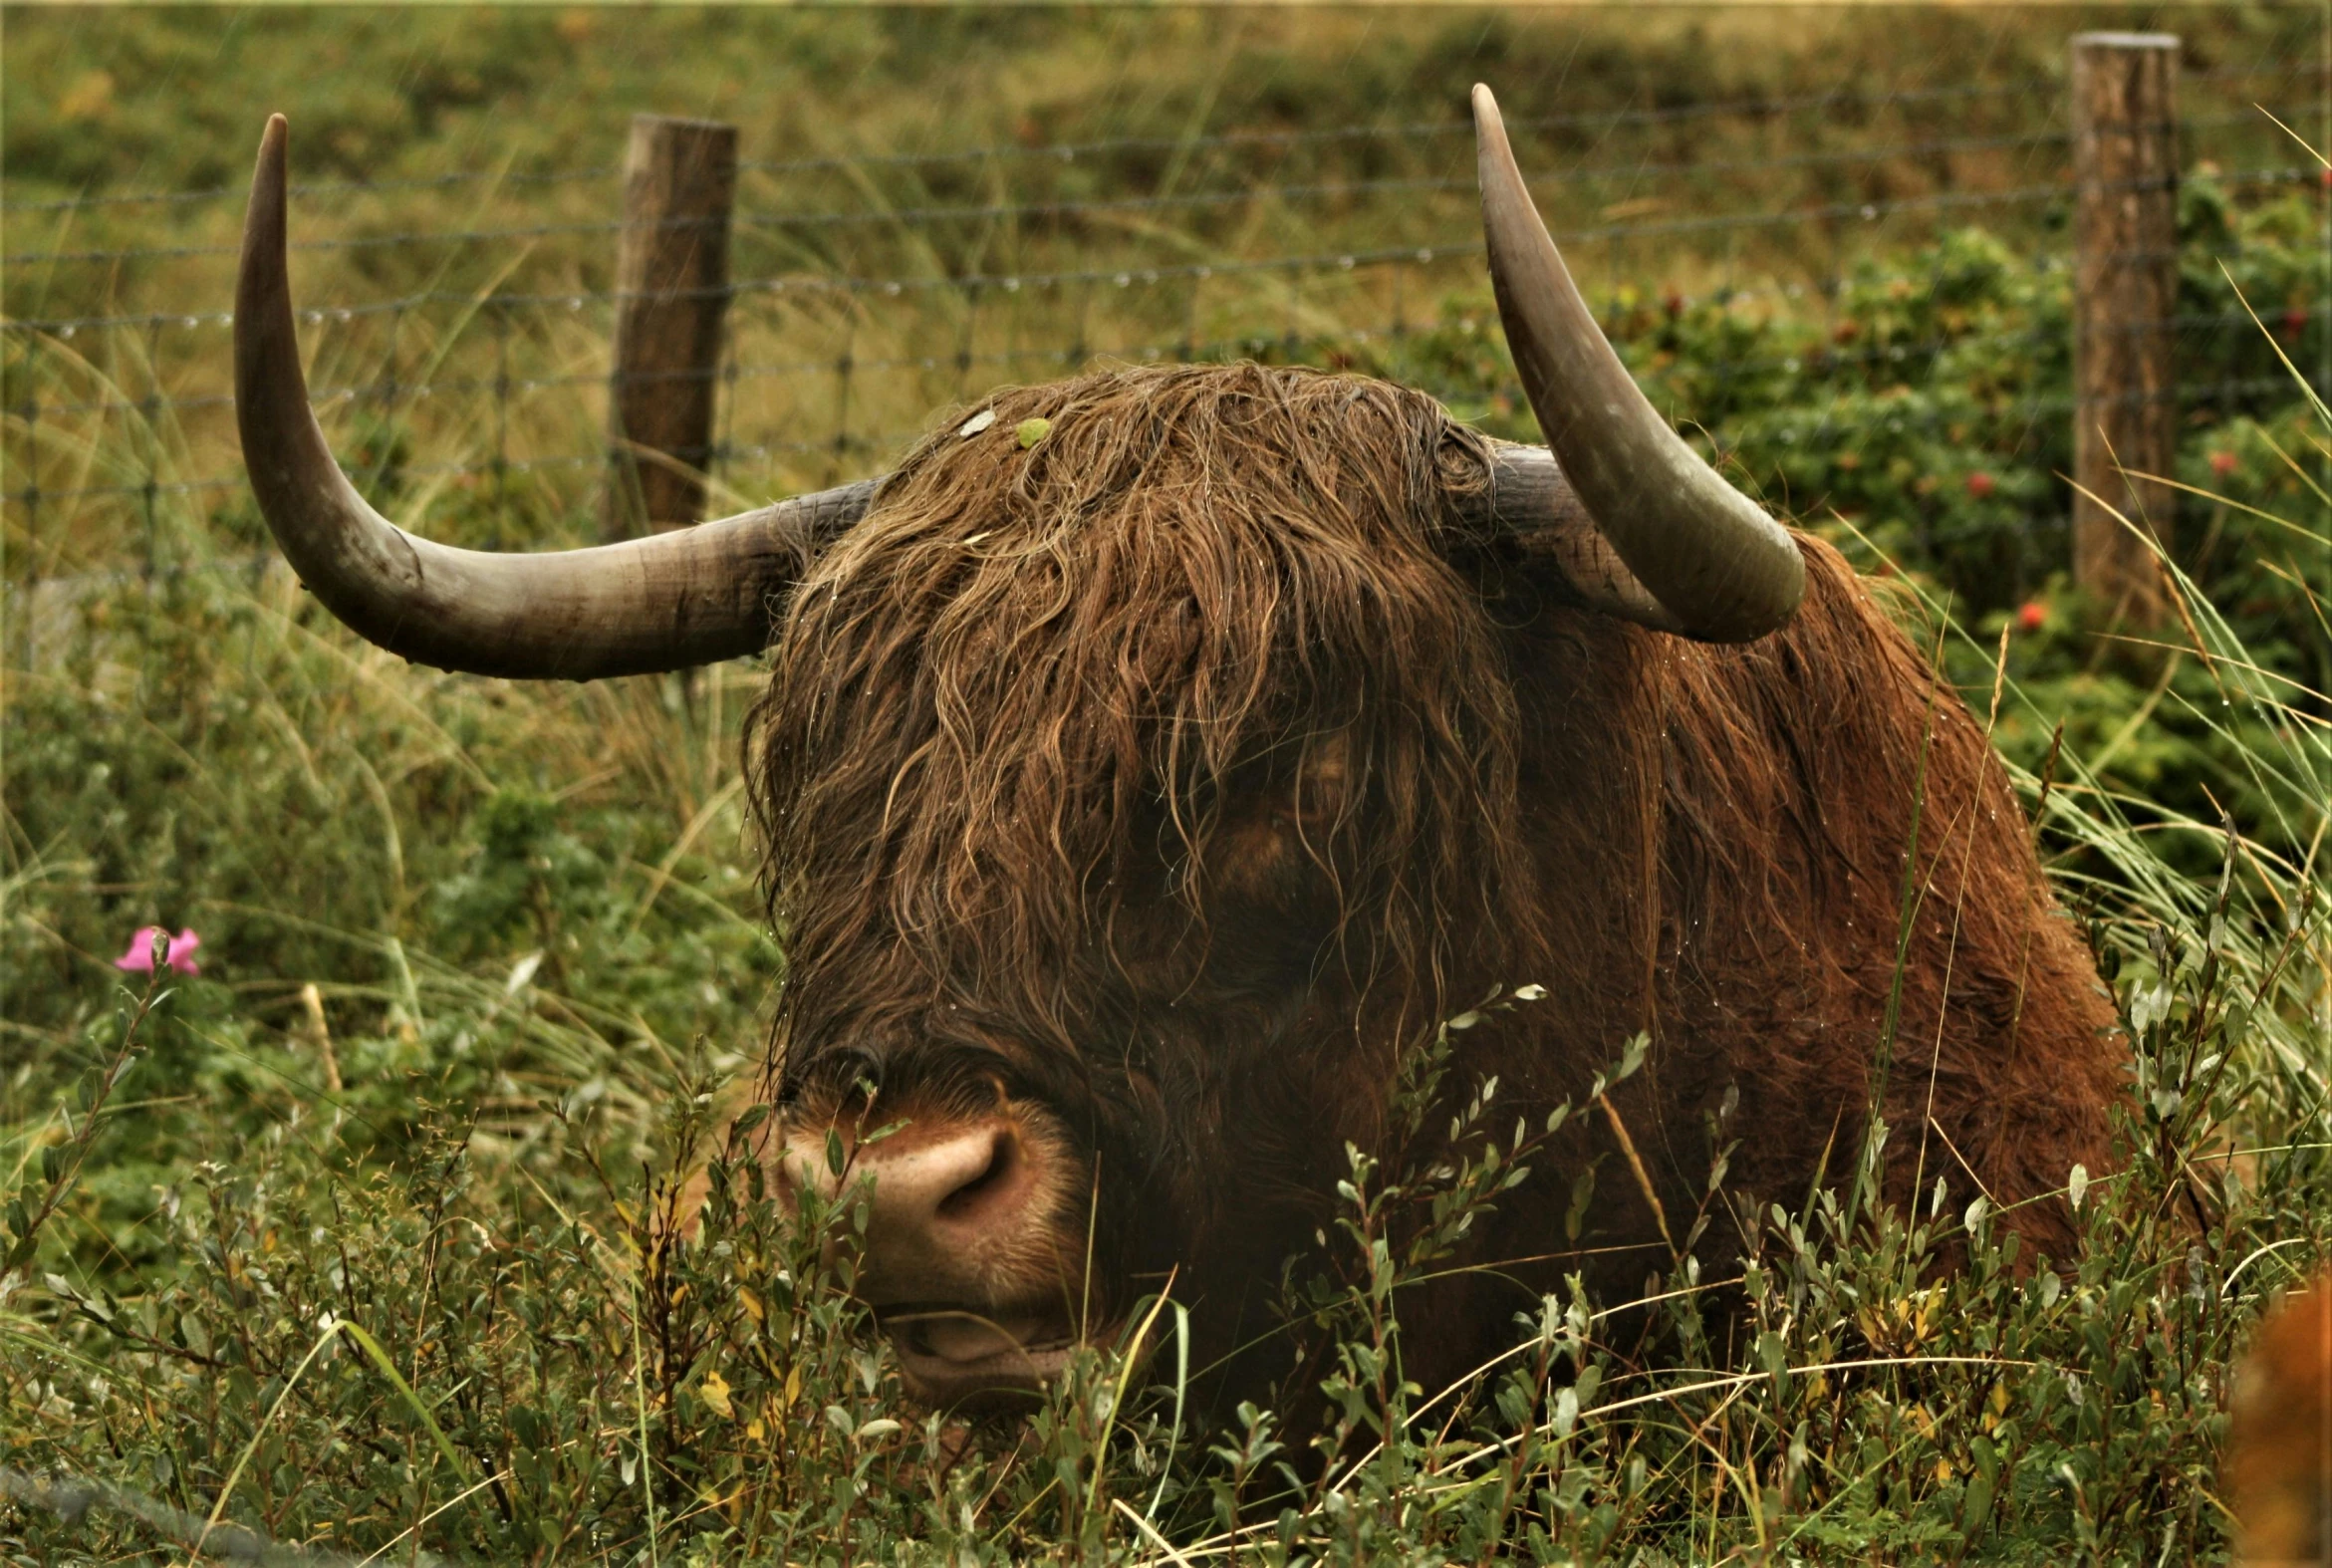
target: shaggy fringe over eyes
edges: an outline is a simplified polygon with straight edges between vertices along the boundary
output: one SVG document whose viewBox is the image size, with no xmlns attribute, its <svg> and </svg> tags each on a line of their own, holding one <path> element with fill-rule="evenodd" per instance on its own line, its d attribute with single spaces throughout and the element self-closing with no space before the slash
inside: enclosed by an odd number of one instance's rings
<svg viewBox="0 0 2332 1568">
<path fill-rule="evenodd" d="M 958 1004 L 1032 1044 L 1074 1045 L 1090 988 L 1123 966 L 1137 939 L 1203 937 L 1214 831 L 1265 787 L 1291 789 L 1330 744 L 1345 783 L 1333 821 L 1304 820 L 1304 846 L 1337 888 L 1344 963 L 1363 997 L 1392 998 L 1411 1026 L 1439 1002 L 1456 942 L 1473 969 L 1497 963 L 1482 945 L 1531 927 L 1514 830 L 1514 704 L 1495 635 L 1476 588 L 1449 563 L 1488 542 L 1460 537 L 1450 497 L 1486 482 L 1486 446 L 1425 396 L 1376 381 L 1248 365 L 1126 369 L 992 396 L 993 422 L 967 437 L 956 414 L 906 458 L 865 519 L 797 585 L 773 649 L 773 678 L 746 739 L 770 905 L 790 954 L 780 1030 L 806 1045 L 846 1018 L 864 1028 L 870 1009 Z M 1144 856 L 1172 862 L 1179 906 L 1133 908 L 1119 895 Z"/>
</svg>

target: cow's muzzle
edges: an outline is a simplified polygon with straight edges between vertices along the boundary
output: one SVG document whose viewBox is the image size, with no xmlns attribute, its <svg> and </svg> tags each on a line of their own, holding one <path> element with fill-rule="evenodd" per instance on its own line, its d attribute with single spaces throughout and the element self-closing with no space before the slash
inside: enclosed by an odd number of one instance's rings
<svg viewBox="0 0 2332 1568">
<path fill-rule="evenodd" d="M 781 1192 L 797 1211 L 805 1188 L 847 1207 L 832 1231 L 837 1252 L 857 1233 L 846 1209 L 863 1202 L 866 1222 L 852 1286 L 891 1340 L 910 1394 L 935 1407 L 991 1402 L 1034 1391 L 1065 1364 L 1074 1345 L 1090 1335 L 1085 1296 L 1086 1246 L 1082 1173 L 1073 1151 L 1050 1118 L 1031 1106 L 1005 1106 L 990 1114 L 862 1115 L 796 1119 L 784 1134 Z M 842 1171 L 835 1173 L 830 1131 L 841 1140 Z M 905 1120 L 895 1131 L 876 1136 L 873 1123 Z"/>
</svg>

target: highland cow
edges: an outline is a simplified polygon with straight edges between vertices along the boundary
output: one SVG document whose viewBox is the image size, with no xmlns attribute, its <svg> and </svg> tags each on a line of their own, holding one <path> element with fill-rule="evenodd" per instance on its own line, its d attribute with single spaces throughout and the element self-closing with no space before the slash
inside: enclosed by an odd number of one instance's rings
<svg viewBox="0 0 2332 1568">
<path fill-rule="evenodd" d="M 997 393 L 943 419 L 889 476 L 671 535 L 544 557 L 483 556 L 418 541 L 373 513 L 340 476 L 304 400 L 284 267 L 284 130 L 271 124 L 255 185 L 236 317 L 239 414 L 255 492 L 302 579 L 357 631 L 407 655 L 457 669 L 567 679 L 671 667 L 768 648 L 773 677 L 749 727 L 747 765 L 789 976 L 776 1015 L 771 1159 L 795 1184 L 836 1185 L 825 1153 L 837 1133 L 870 1207 L 860 1279 L 916 1394 L 939 1403 L 1032 1386 L 1081 1339 L 1107 1339 L 1163 1280 L 1193 1309 L 1203 1356 L 1250 1340 L 1335 1205 L 1348 1148 L 1381 1149 L 1404 1055 L 1495 987 L 1543 986 L 1544 998 L 1456 1036 L 1453 1084 L 1498 1076 L 1501 1107 L 1538 1118 L 1644 1032 L 1648 1064 L 1566 1134 L 1419 1304 L 1407 1372 L 1431 1387 L 1502 1345 L 1514 1314 L 1572 1271 L 1619 1299 L 1695 1248 L 1705 1268 L 1740 1250 L 1755 1204 L 1849 1181 L 1874 1106 L 1893 1128 L 1886 1194 L 1934 1183 L 1989 1196 L 2042 1251 L 2073 1244 L 2057 1189 L 2075 1162 L 2102 1169 L 2116 1075 L 2111 1011 L 2086 948 L 2050 898 L 2020 813 L 1981 728 L 1827 545 L 1781 528 L 1694 455 L 1643 398 L 1593 325 L 1523 189 L 1487 92 L 1476 89 L 1486 229 L 1502 319 L 1551 450 L 1488 440 L 1419 393 L 1367 379 L 1253 366 L 1120 369 Z M 1695 1234 L 1720 1108 L 1740 1203 Z M 1574 1176 L 1599 1173 L 1583 1234 L 1563 1223 Z"/>
</svg>

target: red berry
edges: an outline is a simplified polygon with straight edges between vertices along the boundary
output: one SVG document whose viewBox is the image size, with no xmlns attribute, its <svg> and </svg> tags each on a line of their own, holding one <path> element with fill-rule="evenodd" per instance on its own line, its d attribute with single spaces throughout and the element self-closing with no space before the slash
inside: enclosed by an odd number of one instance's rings
<svg viewBox="0 0 2332 1568">
<path fill-rule="evenodd" d="M 2213 474 L 2222 477 L 2234 472 L 2239 465 L 2239 460 L 2235 453 L 2225 450 L 2217 450 L 2209 453 L 2208 460 L 2209 466 Z"/>
<path fill-rule="evenodd" d="M 2018 611 L 2017 620 L 2021 629 L 2027 632 L 2037 632 L 2047 623 L 2047 608 L 2037 600 L 2025 603 Z"/>
<path fill-rule="evenodd" d="M 1982 471 L 1974 471 L 1967 475 L 1965 482 L 1966 492 L 1974 499 L 1981 500 L 1990 496 L 1996 488 L 1996 482 L 1992 476 Z"/>
</svg>

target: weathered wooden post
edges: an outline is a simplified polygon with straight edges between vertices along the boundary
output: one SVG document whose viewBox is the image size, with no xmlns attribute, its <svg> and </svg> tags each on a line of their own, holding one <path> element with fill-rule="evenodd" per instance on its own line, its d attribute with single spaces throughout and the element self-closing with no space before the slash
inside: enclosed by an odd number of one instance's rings
<svg viewBox="0 0 2332 1568">
<path fill-rule="evenodd" d="M 736 173 L 736 131 L 726 124 L 642 115 L 632 121 L 626 167 L 625 211 L 617 271 L 618 305 L 608 426 L 610 460 L 602 532 L 610 541 L 700 521 L 705 503 L 701 473 L 711 460 L 714 404 L 722 323 L 728 301 L 728 236 Z"/>
<path fill-rule="evenodd" d="M 2177 408 L 2172 358 L 2177 282 L 2178 143 L 2176 86 L 2180 41 L 2175 35 L 2098 32 L 2079 35 L 2072 40 L 2072 100 L 2076 193 L 2074 476 L 2078 484 L 2072 515 L 2072 575 L 2109 622 L 2151 625 L 2167 610 L 2163 577 L 2152 551 L 2114 513 L 2168 545 L 2174 491 L 2158 480 L 2133 475 L 2169 475 L 2175 455 Z"/>
</svg>

